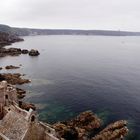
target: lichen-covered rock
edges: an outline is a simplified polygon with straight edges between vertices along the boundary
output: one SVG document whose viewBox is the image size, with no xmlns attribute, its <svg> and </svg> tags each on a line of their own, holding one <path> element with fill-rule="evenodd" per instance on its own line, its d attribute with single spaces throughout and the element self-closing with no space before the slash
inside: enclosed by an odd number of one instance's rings
<svg viewBox="0 0 140 140">
<path fill-rule="evenodd" d="M 38 50 L 35 50 L 33 49 L 29 51 L 29 55 L 32 56 L 38 56 L 40 54 Z"/>
</svg>

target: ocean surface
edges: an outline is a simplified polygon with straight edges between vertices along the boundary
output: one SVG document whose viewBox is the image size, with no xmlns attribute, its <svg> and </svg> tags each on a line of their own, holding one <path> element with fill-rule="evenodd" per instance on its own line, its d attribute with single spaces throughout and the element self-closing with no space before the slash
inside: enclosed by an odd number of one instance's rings
<svg viewBox="0 0 140 140">
<path fill-rule="evenodd" d="M 97 114 L 104 120 L 104 125 L 117 120 L 124 119 L 129 122 L 130 133 L 129 140 L 140 140 L 140 37 L 128 37 L 94 36 L 51 36 L 34 36 L 24 37 L 25 41 L 17 43 L 7 47 L 16 47 L 30 49 L 34 48 L 39 50 L 41 54 L 37 57 L 31 57 L 27 55 L 22 55 L 18 57 L 8 57 L 0 58 L 0 66 L 13 65 L 18 65 L 22 64 L 21 68 L 16 70 L 4 70 L 0 72 L 19 72 L 25 74 L 27 78 L 31 79 L 33 83 L 20 86 L 28 91 L 25 100 L 36 104 L 39 114 L 39 119 L 51 123 L 69 119 L 77 115 L 81 112 L 88 110 L 91 110 Z"/>
</svg>

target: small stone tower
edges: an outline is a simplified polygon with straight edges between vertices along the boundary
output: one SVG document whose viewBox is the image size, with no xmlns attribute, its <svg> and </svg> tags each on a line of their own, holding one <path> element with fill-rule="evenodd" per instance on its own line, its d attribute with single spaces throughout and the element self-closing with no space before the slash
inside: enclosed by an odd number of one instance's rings
<svg viewBox="0 0 140 140">
<path fill-rule="evenodd" d="M 8 106 L 14 103 L 14 102 L 18 102 L 17 101 L 16 89 L 12 87 L 9 85 L 8 84 L 6 81 L 2 81 L 1 83 L 0 81 L 0 119 L 2 119 L 4 115 L 4 111 L 3 110 L 4 106 Z"/>
</svg>

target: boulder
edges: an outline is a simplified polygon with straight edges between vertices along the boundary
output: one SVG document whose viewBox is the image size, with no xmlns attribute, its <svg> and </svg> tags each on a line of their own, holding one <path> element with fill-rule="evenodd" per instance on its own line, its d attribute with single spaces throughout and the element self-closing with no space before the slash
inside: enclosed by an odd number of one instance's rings
<svg viewBox="0 0 140 140">
<path fill-rule="evenodd" d="M 40 54 L 38 50 L 35 50 L 33 49 L 29 51 L 29 55 L 32 56 L 38 56 Z"/>
<path fill-rule="evenodd" d="M 22 54 L 28 54 L 30 52 L 26 49 L 24 49 L 20 52 L 22 52 Z"/>
</svg>

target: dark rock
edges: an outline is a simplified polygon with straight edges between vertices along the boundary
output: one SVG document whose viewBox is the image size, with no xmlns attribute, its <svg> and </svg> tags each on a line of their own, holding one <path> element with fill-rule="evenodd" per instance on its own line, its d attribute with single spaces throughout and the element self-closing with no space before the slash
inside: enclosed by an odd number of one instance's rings
<svg viewBox="0 0 140 140">
<path fill-rule="evenodd" d="M 30 56 L 38 56 L 40 53 L 39 54 L 38 50 L 36 50 L 32 49 L 31 51 L 25 50 L 27 49 L 22 50 L 19 48 L 0 48 L 0 57 L 4 57 L 9 55 L 12 56 L 17 56 L 23 54 L 27 54 L 28 52 Z"/>
<path fill-rule="evenodd" d="M 26 49 L 24 49 L 20 52 L 22 52 L 22 54 L 28 54 L 30 52 Z"/>
<path fill-rule="evenodd" d="M 21 67 L 10 65 L 8 66 L 7 66 L 4 68 L 8 70 L 9 69 L 17 69 Z"/>
<path fill-rule="evenodd" d="M 16 88 L 17 92 L 17 95 L 18 99 L 21 99 L 25 97 L 26 93 L 26 91 L 22 89 L 18 88 Z"/>
<path fill-rule="evenodd" d="M 62 137 L 67 140 L 77 140 L 78 138 L 78 131 L 73 127 L 69 127 L 71 128 L 67 128 L 64 132 L 64 133 Z"/>
<path fill-rule="evenodd" d="M 16 88 L 17 92 L 17 94 L 21 94 L 19 95 L 23 94 L 26 94 L 26 91 L 22 89 L 18 88 Z"/>
<path fill-rule="evenodd" d="M 18 94 L 17 97 L 18 99 L 22 99 L 27 95 L 23 94 L 20 94 L 22 95 Z"/>
<path fill-rule="evenodd" d="M 2 42 L 0 42 L 0 47 L 2 47 L 7 46 L 12 44 L 5 41 Z"/>
<path fill-rule="evenodd" d="M 0 32 L 0 47 L 2 47 L 7 45 L 11 45 L 13 43 L 21 41 L 25 41 L 23 39 L 18 37 L 18 36 L 8 33 L 2 32 Z"/>
<path fill-rule="evenodd" d="M 17 56 L 21 54 L 21 49 L 19 48 L 6 48 L 8 49 L 4 48 L 0 48 L 0 57 L 4 57 L 9 55 L 12 56 Z"/>
<path fill-rule="evenodd" d="M 1 70 L 4 68 L 0 67 L 0 71 Z"/>
<path fill-rule="evenodd" d="M 32 56 L 38 56 L 40 54 L 38 50 L 35 50 L 33 49 L 29 51 L 29 55 Z"/>
</svg>

